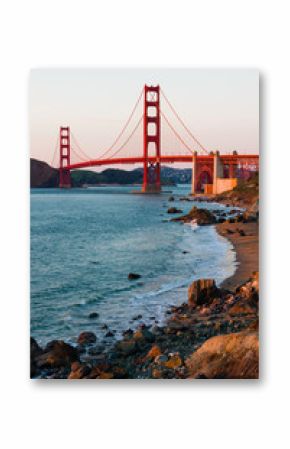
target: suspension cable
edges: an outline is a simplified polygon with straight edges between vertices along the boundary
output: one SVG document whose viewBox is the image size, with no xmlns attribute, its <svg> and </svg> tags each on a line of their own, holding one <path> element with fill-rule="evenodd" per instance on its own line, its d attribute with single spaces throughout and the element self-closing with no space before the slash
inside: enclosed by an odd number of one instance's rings
<svg viewBox="0 0 290 449">
<path fill-rule="evenodd" d="M 83 150 L 82 149 L 76 138 L 72 132 L 71 130 L 70 133 L 72 137 L 72 139 L 74 143 L 80 152 L 85 158 L 85 160 L 89 160 L 92 158 Z"/>
<path fill-rule="evenodd" d="M 59 144 L 59 134 L 57 134 L 57 137 L 54 151 L 50 166 L 53 167 L 54 162 L 56 154 Z"/>
<path fill-rule="evenodd" d="M 84 162 L 88 161 L 88 158 L 86 158 L 78 153 L 71 145 L 71 152 L 79 158 L 80 160 Z M 89 159 L 90 161 L 90 158 Z"/>
<path fill-rule="evenodd" d="M 163 96 L 163 97 L 167 103 L 171 110 L 182 125 L 191 137 L 200 147 L 206 154 L 209 154 L 209 152 L 192 133 L 188 127 L 186 125 L 174 108 L 162 89 L 160 88 L 161 93 Z"/>
<path fill-rule="evenodd" d="M 103 158 L 106 154 L 110 152 L 123 135 L 131 120 L 139 104 L 143 94 L 144 89 L 142 88 L 141 92 L 134 106 L 132 111 L 129 116 L 124 126 L 118 135 L 115 140 L 112 144 L 99 158 L 99 159 Z"/>
<path fill-rule="evenodd" d="M 116 154 L 122 150 L 129 141 L 136 131 L 138 127 L 143 119 L 143 114 L 140 119 L 138 121 L 134 128 L 128 137 L 118 150 L 117 150 L 111 155 L 109 159 L 112 159 Z"/>
<path fill-rule="evenodd" d="M 194 154 L 194 152 L 186 143 L 173 127 L 170 123 L 166 116 L 165 115 L 160 108 L 160 113 L 162 117 L 163 117 L 166 122 L 177 138 L 178 138 L 191 154 Z"/>
</svg>

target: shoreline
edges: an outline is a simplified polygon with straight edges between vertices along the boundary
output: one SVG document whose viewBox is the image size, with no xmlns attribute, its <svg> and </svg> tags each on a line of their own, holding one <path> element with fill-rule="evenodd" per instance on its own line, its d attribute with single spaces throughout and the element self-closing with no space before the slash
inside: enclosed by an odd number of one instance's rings
<svg viewBox="0 0 290 449">
<path fill-rule="evenodd" d="M 235 252 L 237 265 L 234 274 L 227 278 L 221 283 L 220 287 L 232 291 L 234 290 L 247 281 L 254 273 L 259 271 L 259 225 L 257 222 L 245 223 L 227 223 L 225 222 L 214 225 L 218 234 L 230 241 Z"/>
<path fill-rule="evenodd" d="M 45 348 L 40 348 L 35 340 L 31 338 L 31 377 L 43 379 L 51 378 L 74 379 L 178 379 L 199 378 L 203 379 L 218 378 L 258 378 L 259 365 L 258 360 L 258 300 L 259 296 L 258 263 L 258 221 L 244 219 L 243 221 L 233 221 L 229 220 L 218 223 L 202 223 L 214 226 L 218 234 L 230 241 L 236 254 L 237 267 L 233 275 L 227 278 L 217 287 L 214 279 L 200 279 L 191 283 L 188 288 L 188 297 L 181 306 L 170 306 L 164 314 L 167 318 L 162 326 L 139 323 L 138 328 L 124 330 L 122 339 L 117 341 L 108 352 L 99 351 L 94 332 L 82 332 L 78 338 L 78 344 L 75 348 L 60 340 L 50 341 Z"/>
</svg>

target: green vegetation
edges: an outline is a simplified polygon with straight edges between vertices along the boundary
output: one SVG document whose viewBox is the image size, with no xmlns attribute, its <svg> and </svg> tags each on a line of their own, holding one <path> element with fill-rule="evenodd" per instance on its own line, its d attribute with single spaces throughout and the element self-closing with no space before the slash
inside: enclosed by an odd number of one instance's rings
<svg viewBox="0 0 290 449">
<path fill-rule="evenodd" d="M 119 184 L 123 185 L 130 184 L 142 184 L 142 174 L 138 171 L 128 171 L 117 169 L 107 169 L 100 173 L 95 172 L 87 170 L 76 170 L 71 173 L 72 185 L 75 187 L 79 187 L 85 184 L 91 185 L 106 184 Z"/>
<path fill-rule="evenodd" d="M 143 181 L 143 168 L 136 168 L 132 170 L 113 169 L 109 168 L 101 172 L 96 172 L 92 170 L 75 170 L 71 172 L 72 187 L 81 187 L 85 185 L 99 185 L 106 184 L 129 185 L 136 184 L 141 185 Z M 58 187 L 59 181 L 59 174 L 57 169 L 50 167 L 47 163 L 34 159 L 30 159 L 31 167 L 30 173 L 31 177 L 30 187 Z M 190 182 L 191 176 L 191 169 L 175 169 L 171 167 L 161 167 L 161 183 L 164 185 L 173 185 L 176 183 Z"/>
<path fill-rule="evenodd" d="M 219 200 L 226 200 L 241 201 L 247 204 L 252 204 L 258 201 L 259 193 L 259 174 L 257 171 L 249 180 L 245 181 L 239 180 L 238 184 L 233 190 L 219 194 L 218 197 Z"/>
</svg>

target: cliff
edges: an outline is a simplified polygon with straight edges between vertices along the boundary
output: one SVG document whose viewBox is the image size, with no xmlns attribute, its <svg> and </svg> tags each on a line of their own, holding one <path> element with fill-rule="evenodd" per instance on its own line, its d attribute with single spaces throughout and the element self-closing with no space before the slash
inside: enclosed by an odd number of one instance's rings
<svg viewBox="0 0 290 449">
<path fill-rule="evenodd" d="M 35 159 L 30 158 L 30 187 L 34 188 L 37 187 L 54 187 L 58 186 L 59 179 L 59 175 L 58 170 L 51 167 L 46 163 Z"/>
</svg>

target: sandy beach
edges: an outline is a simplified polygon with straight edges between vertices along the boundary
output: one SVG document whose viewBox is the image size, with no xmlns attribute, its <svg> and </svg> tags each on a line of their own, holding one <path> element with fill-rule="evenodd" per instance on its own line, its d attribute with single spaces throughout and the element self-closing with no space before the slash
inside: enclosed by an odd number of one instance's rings
<svg viewBox="0 0 290 449">
<path fill-rule="evenodd" d="M 216 225 L 217 232 L 221 235 L 229 240 L 233 244 L 236 255 L 236 259 L 238 264 L 236 271 L 232 276 L 224 280 L 221 287 L 232 291 L 245 282 L 252 276 L 253 272 L 259 271 L 259 225 L 257 222 L 247 223 L 229 223 L 226 222 Z"/>
</svg>

